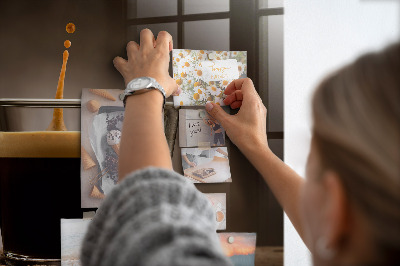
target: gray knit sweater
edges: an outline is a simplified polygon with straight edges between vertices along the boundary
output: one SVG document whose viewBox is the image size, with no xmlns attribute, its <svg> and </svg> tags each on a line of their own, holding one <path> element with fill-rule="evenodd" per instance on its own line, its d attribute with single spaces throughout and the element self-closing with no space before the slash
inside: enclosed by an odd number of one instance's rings
<svg viewBox="0 0 400 266">
<path fill-rule="evenodd" d="M 132 173 L 123 180 L 106 198 L 99 209 L 90 225 L 82 245 L 81 254 L 82 265 L 92 266 L 113 265 L 117 266 L 128 265 L 172 265 L 176 266 L 207 265 L 231 265 L 230 261 L 223 254 L 216 233 L 215 214 L 209 201 L 194 186 L 182 176 L 172 171 L 155 168 L 147 168 Z"/>
</svg>

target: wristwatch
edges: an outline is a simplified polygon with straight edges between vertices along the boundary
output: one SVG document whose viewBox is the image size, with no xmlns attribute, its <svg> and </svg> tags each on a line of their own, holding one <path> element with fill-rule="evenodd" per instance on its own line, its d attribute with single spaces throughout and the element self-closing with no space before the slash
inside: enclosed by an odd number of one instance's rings
<svg viewBox="0 0 400 266">
<path fill-rule="evenodd" d="M 125 107 L 126 103 L 126 98 L 136 93 L 138 94 L 141 93 L 155 89 L 155 90 L 159 90 L 163 96 L 164 101 L 163 106 L 165 105 L 166 94 L 164 89 L 163 88 L 154 78 L 150 77 L 140 77 L 132 80 L 128 83 L 126 88 L 124 92 L 119 95 L 121 101 L 122 100 L 124 104 Z"/>
</svg>

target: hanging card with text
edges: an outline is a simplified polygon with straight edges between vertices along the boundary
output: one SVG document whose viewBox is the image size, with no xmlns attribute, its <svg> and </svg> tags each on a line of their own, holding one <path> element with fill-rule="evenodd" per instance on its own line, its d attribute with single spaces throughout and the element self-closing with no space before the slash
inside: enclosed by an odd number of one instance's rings
<svg viewBox="0 0 400 266">
<path fill-rule="evenodd" d="M 203 106 L 209 101 L 218 103 L 224 105 L 223 101 L 225 97 L 224 92 L 229 83 L 235 79 L 247 77 L 247 51 L 222 51 L 175 49 L 172 51 L 173 63 L 173 75 L 176 82 L 181 88 L 182 91 L 179 96 L 174 96 L 174 106 Z"/>
</svg>

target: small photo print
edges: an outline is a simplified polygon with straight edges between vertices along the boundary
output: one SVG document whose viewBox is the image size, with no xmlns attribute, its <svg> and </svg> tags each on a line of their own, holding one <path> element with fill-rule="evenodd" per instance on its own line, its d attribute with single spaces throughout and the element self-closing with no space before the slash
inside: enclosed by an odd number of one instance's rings
<svg viewBox="0 0 400 266">
<path fill-rule="evenodd" d="M 238 266 L 253 266 L 255 263 L 256 236 L 256 233 L 219 233 L 218 236 L 224 253 L 231 261 L 233 265 Z"/>
<path fill-rule="evenodd" d="M 210 116 L 205 109 L 189 110 L 191 109 L 180 109 L 179 112 L 179 146 L 182 147 L 215 146 L 225 146 L 225 131 L 218 121 Z"/>
<path fill-rule="evenodd" d="M 120 145 L 124 115 L 124 110 L 123 103 L 119 97 L 123 90 L 109 89 L 82 89 L 81 110 L 81 208 L 95 208 L 99 207 L 104 197 L 115 187 L 118 182 L 118 165 Z M 171 107 L 164 107 L 164 127 L 165 135 L 171 152 L 174 147 L 178 121 L 178 111 Z"/>
<path fill-rule="evenodd" d="M 246 77 L 247 73 L 247 51 L 223 51 L 201 50 L 175 49 L 172 52 L 172 58 L 173 76 L 177 84 L 181 87 L 182 91 L 179 96 L 174 96 L 174 106 L 204 106 L 209 101 L 218 103 L 222 106 L 224 105 L 223 101 L 225 97 L 224 91 L 231 81 L 240 78 Z"/>
<path fill-rule="evenodd" d="M 216 216 L 217 230 L 225 230 L 226 228 L 226 194 L 224 193 L 207 193 L 203 195 L 205 195 L 211 203 L 215 211 Z"/>
<path fill-rule="evenodd" d="M 66 266 L 81 266 L 80 257 L 80 253 L 82 242 L 87 231 L 89 225 L 92 219 L 61 219 L 61 265 Z"/>
<path fill-rule="evenodd" d="M 82 89 L 81 112 L 81 204 L 82 208 L 94 208 L 99 207 L 103 199 L 114 187 L 118 181 L 118 165 L 119 149 L 124 113 L 123 102 L 119 99 L 119 95 L 124 91 L 112 89 L 107 90 L 103 89 Z"/>
<path fill-rule="evenodd" d="M 231 176 L 227 148 L 225 147 L 216 147 L 214 148 L 182 148 L 181 151 L 182 161 L 182 165 L 185 178 L 186 177 L 195 183 L 212 183 L 231 182 Z"/>
</svg>

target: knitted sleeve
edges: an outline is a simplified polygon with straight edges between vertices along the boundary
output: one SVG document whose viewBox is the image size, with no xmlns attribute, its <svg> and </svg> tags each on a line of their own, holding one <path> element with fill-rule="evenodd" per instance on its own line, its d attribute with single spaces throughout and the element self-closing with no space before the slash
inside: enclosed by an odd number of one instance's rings
<svg viewBox="0 0 400 266">
<path fill-rule="evenodd" d="M 91 266 L 113 265 L 117 266 L 136 265 L 172 265 L 176 266 L 207 265 L 231 265 L 229 261 L 223 254 L 217 237 L 214 212 L 210 203 L 194 186 L 182 176 L 172 171 L 156 168 L 147 168 L 132 173 L 128 176 L 108 194 L 92 221 L 82 244 L 81 255 L 82 265 Z"/>
</svg>

